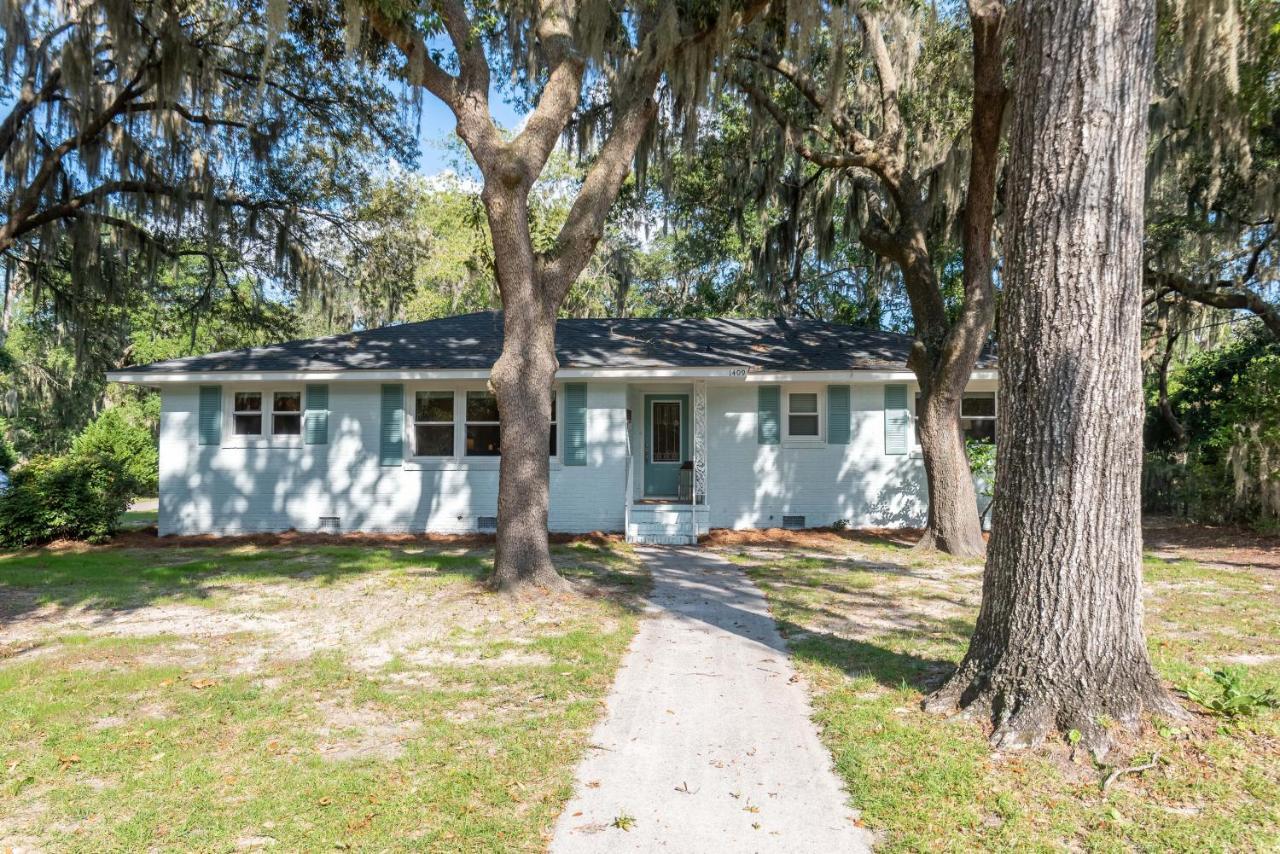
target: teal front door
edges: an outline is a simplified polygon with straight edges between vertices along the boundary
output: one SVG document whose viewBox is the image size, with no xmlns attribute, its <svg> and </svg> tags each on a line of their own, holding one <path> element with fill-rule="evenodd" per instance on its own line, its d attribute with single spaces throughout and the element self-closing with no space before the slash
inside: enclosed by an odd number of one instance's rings
<svg viewBox="0 0 1280 854">
<path fill-rule="evenodd" d="M 688 457 L 689 441 L 687 426 L 689 403 L 688 395 L 645 395 L 644 486 L 643 493 L 646 498 L 675 498 L 679 496 L 680 469 Z"/>
</svg>

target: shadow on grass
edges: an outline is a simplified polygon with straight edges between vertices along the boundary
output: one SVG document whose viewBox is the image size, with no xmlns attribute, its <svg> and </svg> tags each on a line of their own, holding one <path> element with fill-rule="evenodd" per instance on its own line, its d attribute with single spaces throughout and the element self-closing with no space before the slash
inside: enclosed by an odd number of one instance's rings
<svg viewBox="0 0 1280 854">
<path fill-rule="evenodd" d="M 840 558 L 816 561 L 806 558 L 785 558 L 748 567 L 746 573 L 766 590 L 776 622 L 795 659 L 841 670 L 851 678 L 872 677 L 878 684 L 895 689 L 907 687 L 926 692 L 939 686 L 955 667 L 971 635 L 977 605 L 947 590 L 903 586 L 892 582 L 907 579 L 936 582 L 937 578 L 880 560 Z M 849 626 L 851 637 L 820 629 L 828 626 Z M 961 614 L 929 613 L 936 605 Z M 858 619 L 874 620 L 873 624 L 857 624 Z M 973 617 L 961 615 L 972 609 Z"/>
<path fill-rule="evenodd" d="M 370 572 L 393 570 L 415 577 L 438 579 L 460 578 L 479 583 L 488 572 L 487 553 L 440 554 L 412 548 L 372 548 L 356 546 L 313 546 L 267 549 L 243 546 L 153 549 L 86 548 L 71 550 L 40 549 L 0 555 L 0 625 L 46 605 L 118 612 L 139 609 L 162 599 L 204 600 L 212 596 L 220 585 L 236 581 L 291 580 L 328 583 Z"/>
<path fill-rule="evenodd" d="M 955 660 L 893 648 L 889 646 L 812 631 L 792 622 L 780 620 L 779 625 L 794 659 L 839 669 L 851 678 L 870 677 L 883 686 L 895 689 L 907 687 L 926 693 L 940 686 L 957 664 Z M 957 620 L 956 625 L 947 627 L 944 632 L 950 639 L 962 643 L 968 639 L 972 626 L 967 621 Z"/>
<path fill-rule="evenodd" d="M 140 609 L 161 600 L 207 600 L 231 582 L 292 581 L 327 584 L 373 572 L 391 572 L 427 582 L 485 584 L 492 570 L 492 548 L 485 546 L 372 545 L 368 544 L 266 546 L 254 543 L 229 542 L 224 545 L 168 546 L 161 548 L 96 547 L 44 548 L 0 555 L 0 626 L 46 605 L 87 608 L 108 614 Z M 553 547 L 559 570 L 568 578 L 590 582 L 604 595 L 616 595 L 629 607 L 648 590 L 649 575 L 629 562 L 613 543 L 577 543 Z"/>
<path fill-rule="evenodd" d="M 841 583 L 829 573 L 810 573 L 800 579 L 785 570 L 753 569 L 746 573 L 711 553 L 684 548 L 663 549 L 655 547 L 645 550 L 661 563 L 660 582 L 651 600 L 653 605 L 678 619 L 694 620 L 791 655 L 794 659 L 834 667 L 855 678 L 868 676 L 881 684 L 896 689 L 906 685 L 923 689 L 942 680 L 953 669 L 973 626 L 966 618 L 928 615 L 908 597 L 894 596 L 894 591 L 868 590 L 851 574 L 851 584 L 843 591 L 856 598 L 861 611 L 876 613 L 879 629 L 870 641 L 847 637 L 812 627 L 849 622 L 850 615 L 830 608 L 822 601 L 804 601 L 810 593 L 829 594 L 829 585 Z M 773 582 L 768 613 L 762 607 L 748 580 Z"/>
</svg>

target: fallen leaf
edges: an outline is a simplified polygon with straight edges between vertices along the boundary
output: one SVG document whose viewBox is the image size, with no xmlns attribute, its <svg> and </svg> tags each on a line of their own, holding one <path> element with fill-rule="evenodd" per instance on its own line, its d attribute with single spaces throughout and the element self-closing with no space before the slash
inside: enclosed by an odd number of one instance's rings
<svg viewBox="0 0 1280 854">
<path fill-rule="evenodd" d="M 205 678 L 191 680 L 189 684 L 193 688 L 199 690 L 215 687 L 218 683 L 214 680 Z"/>
</svg>

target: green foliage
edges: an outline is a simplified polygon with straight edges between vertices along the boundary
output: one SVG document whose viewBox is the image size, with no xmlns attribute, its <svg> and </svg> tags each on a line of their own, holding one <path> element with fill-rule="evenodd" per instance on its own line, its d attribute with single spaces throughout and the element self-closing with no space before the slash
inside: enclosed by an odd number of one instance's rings
<svg viewBox="0 0 1280 854">
<path fill-rule="evenodd" d="M 68 453 L 36 455 L 12 469 L 10 489 L 0 497 L 0 546 L 17 547 L 59 539 L 74 539 L 100 543 L 116 531 L 121 515 L 136 496 L 156 493 L 158 472 L 156 436 L 160 404 L 157 394 L 141 399 L 127 399 L 103 411 L 75 438 Z"/>
<path fill-rule="evenodd" d="M 970 469 L 976 480 L 980 497 L 988 499 L 982 514 L 984 519 L 990 512 L 995 500 L 995 478 L 996 446 L 994 442 L 970 439 L 966 441 L 965 447 Z"/>
<path fill-rule="evenodd" d="M 11 438 L 20 456 L 66 452 L 75 437 L 104 405 L 132 401 L 139 392 L 108 387 L 103 373 L 124 364 L 141 364 L 201 353 L 266 344 L 295 337 L 297 318 L 293 308 L 259 294 L 247 279 L 209 281 L 201 262 L 189 257 L 157 273 L 155 280 L 147 280 L 139 269 L 117 304 L 101 301 L 79 307 L 76 315 L 89 325 L 82 336 L 62 320 L 47 294 L 23 293 L 14 313 L 12 329 L 0 352 L 0 398 L 8 398 Z M 68 275 L 50 273 L 45 279 L 59 288 Z"/>
<path fill-rule="evenodd" d="M 158 458 L 157 435 L 160 406 L 159 395 L 150 395 L 142 400 L 131 400 L 106 410 L 97 416 L 73 442 L 71 454 L 90 459 L 109 459 L 118 463 L 131 493 L 142 495 L 155 495 L 158 489 Z"/>
<path fill-rule="evenodd" d="M 18 458 L 16 450 L 9 438 L 9 428 L 6 419 L 0 416 L 0 472 L 8 472 L 16 463 Z"/>
<path fill-rule="evenodd" d="M 1188 697 L 1214 714 L 1231 720 L 1254 715 L 1264 709 L 1280 708 L 1280 696 L 1273 688 L 1251 689 L 1245 686 L 1243 672 L 1235 667 L 1211 672 L 1216 689 L 1203 691 L 1187 686 L 1184 691 Z"/>
<path fill-rule="evenodd" d="M 0 499 L 0 546 L 19 547 L 59 539 L 72 539 L 100 542 L 109 538 L 116 529 L 117 521 L 134 496 L 131 490 L 132 479 L 127 475 L 121 461 L 108 455 L 96 454 L 88 455 L 38 456 L 12 471 L 10 488 Z"/>
<path fill-rule="evenodd" d="M 1187 447 L 1180 448 L 1155 408 L 1153 391 L 1147 433 L 1148 452 L 1145 476 L 1147 504 L 1150 508 L 1211 522 L 1234 521 L 1262 525 L 1280 522 L 1280 343 L 1256 325 L 1220 347 L 1195 353 L 1170 379 L 1170 407 L 1187 432 Z"/>
</svg>

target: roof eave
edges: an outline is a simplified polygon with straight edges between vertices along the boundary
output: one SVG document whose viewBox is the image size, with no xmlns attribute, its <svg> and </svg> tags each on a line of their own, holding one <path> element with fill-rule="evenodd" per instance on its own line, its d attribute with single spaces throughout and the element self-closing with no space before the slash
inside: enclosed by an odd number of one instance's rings
<svg viewBox="0 0 1280 854">
<path fill-rule="evenodd" d="M 369 370 L 255 371 L 133 371 L 125 370 L 107 372 L 107 381 L 148 386 L 242 382 L 355 382 L 452 380 L 457 381 L 487 379 L 490 373 L 488 369 Z M 739 366 L 724 365 L 701 367 L 569 367 L 557 371 L 557 379 L 685 379 L 734 380 L 756 383 L 795 381 L 840 382 L 861 382 L 914 381 L 914 374 L 907 368 L 870 367 L 833 370 L 797 370 L 781 371 L 750 369 Z M 972 380 L 996 380 L 995 368 L 977 368 L 971 375 Z"/>
</svg>

